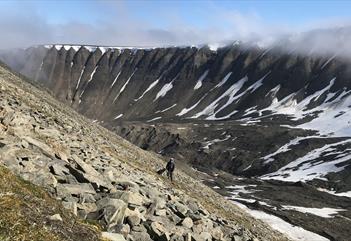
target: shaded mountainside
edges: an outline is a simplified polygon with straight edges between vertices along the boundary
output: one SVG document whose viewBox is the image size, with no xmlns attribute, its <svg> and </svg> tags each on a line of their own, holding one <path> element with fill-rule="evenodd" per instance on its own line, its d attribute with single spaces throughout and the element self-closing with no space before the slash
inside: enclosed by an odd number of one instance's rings
<svg viewBox="0 0 351 241">
<path fill-rule="evenodd" d="M 114 119 L 125 120 L 150 120 L 156 118 L 170 120 L 181 119 L 189 117 L 208 120 L 225 119 L 237 119 L 246 116 L 257 115 L 265 109 L 268 114 L 275 103 L 282 100 L 288 100 L 291 108 L 305 100 L 304 107 L 310 109 L 325 102 L 331 102 L 338 98 L 345 98 L 349 95 L 348 91 L 351 87 L 349 61 L 333 57 L 329 58 L 307 57 L 292 53 L 286 54 L 276 49 L 264 50 L 256 48 L 244 48 L 241 44 L 212 51 L 208 47 L 198 48 L 154 48 L 150 49 L 66 46 L 39 46 L 20 51 L 2 54 L 2 59 L 15 70 L 51 89 L 59 100 L 64 101 L 91 119 L 113 123 Z"/>
<path fill-rule="evenodd" d="M 254 219 L 217 193 L 178 169 L 175 174 L 177 182 L 173 184 L 156 172 L 166 164 L 155 155 L 142 150 L 98 125 L 92 123 L 69 108 L 57 101 L 45 92 L 41 91 L 26 83 L 6 69 L 0 67 L 0 159 L 2 164 L 25 180 L 45 188 L 47 192 L 61 202 L 63 206 L 82 219 L 97 223 L 105 230 L 103 234 L 106 238 L 114 236 L 114 240 L 158 240 L 288 240 L 281 234 L 272 230 L 261 222 Z M 69 225 L 71 230 L 79 229 L 79 224 L 71 224 L 66 219 L 67 214 L 49 206 L 46 214 L 51 215 L 58 212 L 65 221 L 61 221 L 58 216 L 52 217 L 57 225 L 45 224 L 51 228 L 57 228 L 54 233 L 42 233 L 45 240 L 56 235 L 61 225 Z M 0 205 L 4 205 L 14 197 L 8 189 L 12 185 L 1 187 Z M 8 239 L 12 227 L 1 225 L 0 236 Z M 80 231 L 83 236 L 84 227 L 78 232 L 62 239 L 67 240 L 88 240 L 77 236 Z M 31 202 L 28 195 L 21 196 L 14 193 L 27 208 Z M 1 174 L 0 185 L 4 181 L 11 181 L 9 174 Z M 47 194 L 33 188 L 33 192 L 46 198 Z M 0 222 L 3 215 L 11 214 L 11 209 L 6 209 L 0 216 Z M 21 237 L 21 240 L 34 240 L 31 236 Z M 92 231 L 88 238 L 97 240 Z M 32 187 L 32 185 L 18 183 L 22 185 Z M 47 200 L 47 206 L 52 204 Z M 61 236 L 67 234 L 62 231 Z M 41 220 L 37 220 L 40 226 Z"/>
</svg>

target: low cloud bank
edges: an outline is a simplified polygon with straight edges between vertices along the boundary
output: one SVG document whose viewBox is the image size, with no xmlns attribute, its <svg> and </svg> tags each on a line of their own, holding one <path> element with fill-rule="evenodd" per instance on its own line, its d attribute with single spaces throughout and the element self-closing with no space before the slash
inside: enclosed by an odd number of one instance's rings
<svg viewBox="0 0 351 241">
<path fill-rule="evenodd" d="M 236 40 L 257 45 L 264 48 L 270 48 L 277 45 L 288 51 L 296 51 L 306 54 L 339 55 L 351 58 L 351 21 L 346 20 L 325 22 L 310 24 L 306 27 L 274 26 L 268 24 L 256 14 L 250 13 L 246 14 L 221 10 L 215 10 L 212 23 L 205 27 L 199 27 L 180 21 L 174 21 L 164 28 L 159 28 L 147 23 L 141 22 L 128 15 L 128 11 L 124 11 L 124 15 L 118 15 L 104 19 L 97 24 L 93 24 L 74 21 L 63 24 L 55 24 L 51 23 L 34 9 L 30 10 L 23 8 L 12 11 L 0 10 L 0 27 L 1 31 L 0 48 L 5 49 L 31 46 L 41 44 L 86 44 L 110 46 L 156 46 L 189 45 L 211 44 L 215 46 L 222 46 Z"/>
</svg>

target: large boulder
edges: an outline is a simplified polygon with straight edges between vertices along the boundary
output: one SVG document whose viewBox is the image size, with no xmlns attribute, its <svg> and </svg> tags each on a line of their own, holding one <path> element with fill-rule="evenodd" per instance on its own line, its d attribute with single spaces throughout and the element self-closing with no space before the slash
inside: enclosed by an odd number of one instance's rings
<svg viewBox="0 0 351 241">
<path fill-rule="evenodd" d="M 171 204 L 170 203 L 170 207 L 173 212 L 178 216 L 181 218 L 185 218 L 187 216 L 187 212 L 189 211 L 188 207 L 183 204 L 179 202 L 175 202 Z"/>
<path fill-rule="evenodd" d="M 76 195 L 77 196 L 81 194 L 87 193 L 94 194 L 96 193 L 94 189 L 91 184 L 87 183 L 82 183 L 78 184 L 57 184 L 56 189 L 57 195 L 60 197 L 64 197 L 72 195 Z"/>
<path fill-rule="evenodd" d="M 152 240 L 159 241 L 166 241 L 170 240 L 170 236 L 163 224 L 162 224 L 158 222 L 150 222 L 152 223 L 147 223 L 146 227 L 147 231 L 150 236 Z"/>
<path fill-rule="evenodd" d="M 86 163 L 82 160 L 76 155 L 72 155 L 72 159 L 77 165 L 77 169 L 71 168 L 70 169 L 71 174 L 74 175 L 77 180 L 81 182 L 88 182 L 92 184 L 95 188 L 96 189 L 105 189 L 110 190 L 114 188 L 113 185 L 103 178 L 103 176 L 90 165 Z"/>
<path fill-rule="evenodd" d="M 144 202 L 144 197 L 138 193 L 128 191 L 128 192 L 123 193 L 120 199 L 129 204 L 127 205 L 134 206 L 142 206 Z"/>
<path fill-rule="evenodd" d="M 107 197 L 105 197 L 97 202 L 97 207 L 101 214 L 101 219 L 108 229 L 108 230 L 114 227 L 114 226 L 123 224 L 124 219 L 125 217 L 125 213 L 127 208 L 127 204 L 123 201 L 118 199 L 111 199 Z"/>
<path fill-rule="evenodd" d="M 186 228 L 191 229 L 193 226 L 193 222 L 191 218 L 187 217 L 185 218 L 184 218 L 181 224 Z"/>
</svg>

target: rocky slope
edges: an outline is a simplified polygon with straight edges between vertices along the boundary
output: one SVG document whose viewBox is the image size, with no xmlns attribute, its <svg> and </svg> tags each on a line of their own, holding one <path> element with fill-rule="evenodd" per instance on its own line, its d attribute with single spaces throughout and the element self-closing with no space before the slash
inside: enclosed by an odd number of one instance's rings
<svg viewBox="0 0 351 241">
<path fill-rule="evenodd" d="M 261 222 L 254 219 L 231 203 L 198 181 L 193 179 L 180 170 L 176 171 L 176 183 L 171 183 L 155 172 L 164 166 L 164 162 L 153 154 L 143 151 L 103 128 L 91 123 L 70 109 L 59 103 L 49 95 L 21 81 L 19 77 L 0 66 L 0 161 L 10 170 L 26 180 L 43 187 L 73 213 L 81 218 L 99 223 L 107 231 L 102 235 L 113 240 L 138 240 L 287 240 L 283 235 L 273 231 Z"/>
</svg>

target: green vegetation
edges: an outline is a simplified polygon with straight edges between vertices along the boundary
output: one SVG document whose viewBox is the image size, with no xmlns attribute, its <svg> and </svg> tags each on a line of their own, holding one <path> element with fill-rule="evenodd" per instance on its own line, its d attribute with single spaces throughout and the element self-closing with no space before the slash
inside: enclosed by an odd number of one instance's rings
<svg viewBox="0 0 351 241">
<path fill-rule="evenodd" d="M 52 241 L 65 240 L 99 240 L 100 232 L 99 227 L 84 223 L 80 221 L 72 214 L 64 210 L 60 202 L 52 198 L 42 189 L 16 176 L 4 167 L 0 165 L 0 240 L 7 240 L 11 241 L 20 240 L 48 240 Z M 49 219 L 51 215 L 58 214 L 62 217 L 63 221 L 53 221 Z"/>
</svg>

